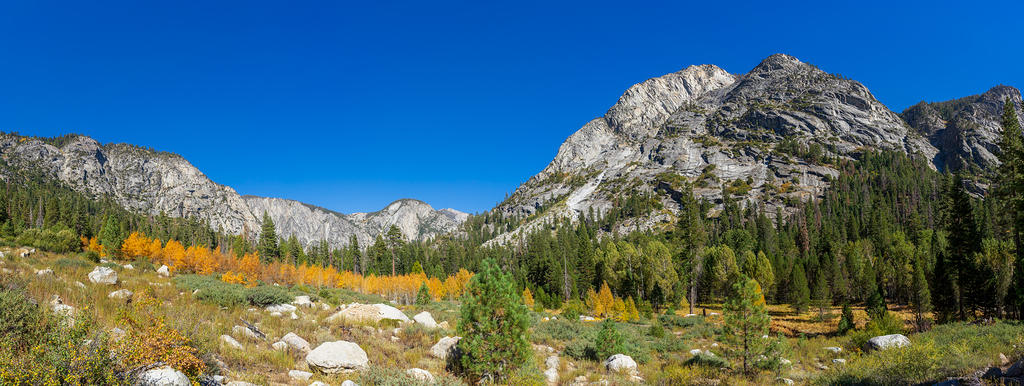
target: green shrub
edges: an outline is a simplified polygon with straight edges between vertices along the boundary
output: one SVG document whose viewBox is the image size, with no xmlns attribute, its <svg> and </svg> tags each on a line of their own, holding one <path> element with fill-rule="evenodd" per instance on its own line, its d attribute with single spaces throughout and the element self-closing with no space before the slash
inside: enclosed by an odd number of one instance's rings
<svg viewBox="0 0 1024 386">
<path fill-rule="evenodd" d="M 679 327 L 691 327 L 704 322 L 703 318 L 693 317 L 684 317 L 672 314 L 666 314 L 662 315 L 659 315 L 658 318 L 659 323 L 666 326 Z"/>
<path fill-rule="evenodd" d="M 648 334 L 652 337 L 659 339 L 664 338 L 666 335 L 664 327 L 659 323 L 653 323 L 648 330 Z"/>
<path fill-rule="evenodd" d="M 561 315 L 566 319 L 575 321 L 579 320 L 580 315 L 584 314 L 587 310 L 586 305 L 581 301 L 577 299 L 573 299 L 566 303 L 562 311 Z"/>
<path fill-rule="evenodd" d="M 114 373 L 120 369 L 111 354 L 104 336 L 97 332 L 88 313 L 81 313 L 70 327 L 62 315 L 54 315 L 44 308 L 33 303 L 16 283 L 5 281 L 0 289 L 0 343 L 0 384 L 8 385 L 51 384 L 119 384 L 124 383 Z M 82 344 L 88 340 L 92 341 L 88 344 Z"/>
<path fill-rule="evenodd" d="M 844 304 L 842 310 L 841 316 L 837 328 L 837 332 L 840 334 L 845 334 L 851 330 L 855 329 L 855 323 L 853 313 L 851 308 L 848 304 Z"/>
<path fill-rule="evenodd" d="M 901 333 L 904 331 L 903 321 L 895 316 L 891 312 L 885 311 L 881 311 L 882 315 L 869 321 L 863 329 L 850 334 L 851 340 L 851 348 L 863 348 L 866 342 L 871 338 L 877 336 Z"/>
<path fill-rule="evenodd" d="M 277 304 L 289 303 L 295 298 L 286 289 L 276 286 L 266 285 L 262 285 L 257 287 L 248 289 L 246 292 L 246 299 L 250 305 L 261 307 Z"/>
<path fill-rule="evenodd" d="M 624 345 L 625 343 L 622 334 L 618 331 L 614 322 L 609 319 L 605 319 L 602 323 L 594 344 L 595 352 L 598 360 L 603 360 L 614 354 L 622 353 L 626 352 Z"/>
<path fill-rule="evenodd" d="M 502 382 L 517 370 L 527 364 L 532 356 L 528 335 L 529 331 L 528 309 L 523 303 L 519 292 L 510 275 L 503 273 L 493 259 L 487 259 L 482 262 L 480 272 L 473 276 L 466 288 L 457 331 L 463 337 L 457 345 L 463 353 L 460 359 L 461 372 L 473 383 L 483 380 L 494 382 Z"/>
<path fill-rule="evenodd" d="M 140 257 L 133 261 L 131 264 L 135 270 L 142 272 L 154 271 L 157 269 L 148 258 Z"/>
<path fill-rule="evenodd" d="M 81 241 L 74 231 L 70 229 L 61 227 L 46 228 L 48 229 L 32 228 L 24 230 L 15 240 L 17 244 L 30 246 L 47 251 L 61 253 L 65 253 L 75 251 L 81 249 Z"/>
<path fill-rule="evenodd" d="M 538 324 L 534 330 L 533 338 L 537 341 L 541 342 L 550 343 L 557 341 L 568 341 L 585 334 L 586 330 L 592 330 L 593 328 L 577 321 L 568 320 L 561 318 Z"/>
<path fill-rule="evenodd" d="M 94 251 L 88 250 L 90 251 L 86 251 L 79 253 L 80 257 L 91 262 L 95 264 L 100 262 L 100 257 L 98 253 Z"/>
<path fill-rule="evenodd" d="M 426 305 L 430 303 L 431 299 L 428 287 L 424 281 L 419 288 L 415 302 L 416 305 Z"/>
</svg>

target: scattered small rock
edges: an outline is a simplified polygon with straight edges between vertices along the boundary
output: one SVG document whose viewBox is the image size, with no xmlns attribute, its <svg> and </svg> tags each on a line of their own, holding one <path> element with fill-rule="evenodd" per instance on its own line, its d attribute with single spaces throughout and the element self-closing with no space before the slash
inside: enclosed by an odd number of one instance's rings
<svg viewBox="0 0 1024 386">
<path fill-rule="evenodd" d="M 245 326 L 236 325 L 232 329 L 232 333 L 250 339 L 257 340 L 261 339 L 259 335 L 247 327 Z"/>
<path fill-rule="evenodd" d="M 346 381 L 342 382 L 341 386 L 359 386 L 358 384 L 350 380 L 344 380 Z M 310 386 L 312 386 L 311 384 Z"/>
<path fill-rule="evenodd" d="M 166 277 L 170 277 L 170 272 L 168 266 L 164 265 L 160 265 L 162 266 L 158 268 L 156 272 L 157 272 L 158 276 Z"/>
<path fill-rule="evenodd" d="M 824 350 L 829 351 L 835 354 L 838 354 L 842 352 L 842 348 L 840 347 L 831 346 L 829 347 L 824 347 Z"/>
<path fill-rule="evenodd" d="M 304 371 L 298 370 L 290 370 L 288 374 L 290 378 L 297 380 L 308 380 L 312 377 L 313 373 Z"/>
<path fill-rule="evenodd" d="M 125 269 L 130 270 L 134 270 L 134 266 L 131 264 L 127 264 L 122 267 Z"/>
<path fill-rule="evenodd" d="M 788 385 L 793 385 L 794 383 L 794 381 L 792 379 L 781 377 L 777 378 L 776 377 L 776 382 L 781 384 Z"/>
<path fill-rule="evenodd" d="M 39 277 L 50 277 L 54 276 L 54 273 L 52 269 L 48 268 L 45 269 L 36 271 L 36 275 Z"/>
<path fill-rule="evenodd" d="M 244 348 L 239 342 L 229 335 L 221 335 L 219 339 L 227 346 L 237 350 L 243 350 Z"/>
<path fill-rule="evenodd" d="M 832 363 L 837 364 L 844 364 L 846 363 L 846 359 L 840 358 L 836 358 L 832 360 Z"/>
</svg>

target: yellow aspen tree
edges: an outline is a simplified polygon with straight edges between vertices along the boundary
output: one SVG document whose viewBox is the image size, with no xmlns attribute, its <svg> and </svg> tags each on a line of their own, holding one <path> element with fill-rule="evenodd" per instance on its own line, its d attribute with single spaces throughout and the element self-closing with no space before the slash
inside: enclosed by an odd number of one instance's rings
<svg viewBox="0 0 1024 386">
<path fill-rule="evenodd" d="M 610 312 L 611 312 L 614 305 L 615 298 L 610 289 L 607 283 L 608 282 L 604 282 L 601 287 L 600 291 L 598 292 L 597 299 L 598 305 L 597 309 L 600 310 L 600 316 L 607 317 Z"/>
<path fill-rule="evenodd" d="M 531 292 L 529 288 L 527 287 L 526 289 L 525 287 L 522 295 L 524 303 L 525 304 L 532 309 L 534 306 L 535 302 Z"/>
</svg>

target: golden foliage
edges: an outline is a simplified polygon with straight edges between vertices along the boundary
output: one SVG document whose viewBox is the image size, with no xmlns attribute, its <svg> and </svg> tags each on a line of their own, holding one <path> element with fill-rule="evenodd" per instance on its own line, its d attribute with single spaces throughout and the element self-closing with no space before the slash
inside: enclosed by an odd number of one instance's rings
<svg viewBox="0 0 1024 386">
<path fill-rule="evenodd" d="M 533 308 L 535 303 L 535 301 L 529 288 L 524 288 L 523 294 L 522 294 L 524 305 L 525 303 L 528 307 Z"/>
</svg>

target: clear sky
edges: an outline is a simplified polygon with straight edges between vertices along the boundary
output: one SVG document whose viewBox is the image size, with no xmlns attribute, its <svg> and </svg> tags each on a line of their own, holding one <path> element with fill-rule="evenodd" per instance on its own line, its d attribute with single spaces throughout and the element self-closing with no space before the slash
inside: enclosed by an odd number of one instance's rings
<svg viewBox="0 0 1024 386">
<path fill-rule="evenodd" d="M 1021 1 L 838 1 L 834 2 L 738 1 L 495 2 L 385 1 L 13 1 L 0 2 L 0 130 L 47 136 L 71 132 L 87 134 L 103 142 L 127 142 L 181 154 L 217 182 L 235 187 L 240 193 L 291 198 L 345 212 L 378 210 L 396 198 L 419 198 L 435 206 L 476 212 L 488 209 L 550 161 L 563 140 L 590 119 L 602 115 L 631 84 L 694 64 L 714 63 L 733 73 L 744 73 L 770 54 L 782 52 L 861 81 L 896 112 L 920 100 L 938 101 L 979 93 L 998 84 L 1024 86 L 1024 38 Z"/>
</svg>

